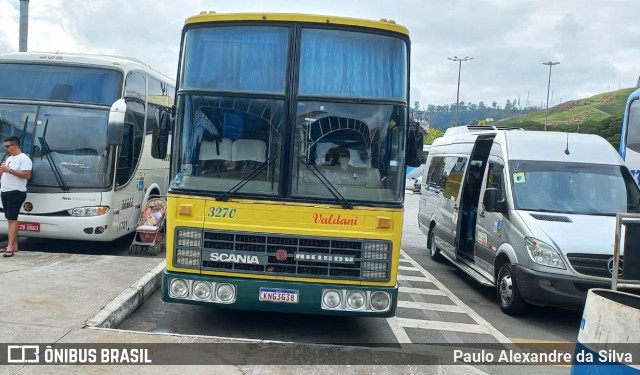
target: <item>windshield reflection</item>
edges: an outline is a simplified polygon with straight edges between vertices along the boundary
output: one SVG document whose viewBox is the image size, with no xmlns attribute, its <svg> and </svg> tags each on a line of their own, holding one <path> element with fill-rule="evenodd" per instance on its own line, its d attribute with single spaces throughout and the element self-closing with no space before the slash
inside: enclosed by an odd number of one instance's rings
<svg viewBox="0 0 640 375">
<path fill-rule="evenodd" d="M 512 161 L 511 168 L 511 174 L 514 198 L 516 209 L 538 211 L 544 211 L 575 214 L 593 214 L 614 215 L 619 212 L 639 212 L 640 191 L 628 171 L 623 167 L 616 165 L 604 165 L 577 163 L 566 163 L 531 161 Z"/>
<path fill-rule="evenodd" d="M 402 200 L 403 169 L 398 167 L 404 165 L 403 154 L 404 125 L 405 111 L 404 106 L 385 104 L 362 104 L 319 102 L 299 102 L 295 146 L 297 155 L 313 163 L 335 189 L 348 200 L 384 202 L 398 202 Z M 293 169 L 292 194 L 296 196 L 330 198 L 334 196 L 317 175 L 297 160 Z"/>
<path fill-rule="evenodd" d="M 60 176 L 66 186 L 72 188 L 86 188 L 90 187 L 105 188 L 111 185 L 108 149 L 106 141 L 108 110 L 46 106 L 2 104 L 0 108 L 0 135 L 4 138 L 14 135 L 22 138 L 22 150 L 32 158 L 33 164 L 32 179 L 28 182 L 32 186 L 55 187 L 61 188 L 59 181 Z M 39 139 L 45 139 L 46 148 Z M 55 168 L 60 171 L 57 179 Z"/>
</svg>

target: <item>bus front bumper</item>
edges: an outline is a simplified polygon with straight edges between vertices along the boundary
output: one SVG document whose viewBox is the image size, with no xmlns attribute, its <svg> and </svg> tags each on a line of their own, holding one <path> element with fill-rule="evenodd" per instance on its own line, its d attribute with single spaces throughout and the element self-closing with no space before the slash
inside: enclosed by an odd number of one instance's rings
<svg viewBox="0 0 640 375">
<path fill-rule="evenodd" d="M 162 288 L 162 298 L 164 302 L 201 305 L 230 309 L 325 315 L 383 317 L 391 317 L 395 315 L 398 291 L 397 287 L 383 287 L 309 283 L 208 276 L 170 272 L 165 269 L 163 273 Z M 329 293 L 324 300 L 336 299 L 331 297 L 339 296 L 340 304 L 334 308 L 328 308 L 323 303 L 323 293 Z M 347 300 L 357 300 L 364 297 L 365 302 L 362 308 L 356 309 L 349 307 Z M 389 300 L 386 308 L 381 309 L 387 296 Z M 234 291 L 233 298 L 228 297 L 230 288 Z M 372 306 L 378 306 L 378 311 Z M 175 297 L 183 294 L 182 298 Z"/>
<path fill-rule="evenodd" d="M 90 241 L 112 241 L 115 237 L 115 229 L 112 224 L 112 215 L 110 214 L 90 217 L 70 217 L 50 216 L 28 215 L 20 214 L 17 219 L 21 227 L 17 236 L 21 237 Z M 8 231 L 8 223 L 3 213 L 0 212 L 0 235 L 7 235 Z"/>
</svg>

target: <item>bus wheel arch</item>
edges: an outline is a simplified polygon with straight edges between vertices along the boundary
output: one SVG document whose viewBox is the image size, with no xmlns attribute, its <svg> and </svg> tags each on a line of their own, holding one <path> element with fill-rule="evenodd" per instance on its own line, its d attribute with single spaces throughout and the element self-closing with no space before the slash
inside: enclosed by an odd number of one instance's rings
<svg viewBox="0 0 640 375">
<path fill-rule="evenodd" d="M 143 205 L 151 198 L 157 198 L 161 197 L 161 190 L 158 184 L 157 183 L 153 183 L 147 188 L 143 201 Z"/>
</svg>

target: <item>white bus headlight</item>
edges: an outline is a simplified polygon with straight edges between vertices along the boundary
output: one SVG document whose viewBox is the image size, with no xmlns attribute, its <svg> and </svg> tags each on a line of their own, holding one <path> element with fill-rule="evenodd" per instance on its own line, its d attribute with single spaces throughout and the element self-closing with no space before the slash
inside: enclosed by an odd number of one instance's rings
<svg viewBox="0 0 640 375">
<path fill-rule="evenodd" d="M 200 281 L 195 283 L 193 289 L 193 293 L 194 297 L 200 300 L 206 300 L 210 299 L 211 295 L 212 295 L 211 284 L 207 282 Z"/>
<path fill-rule="evenodd" d="M 566 269 L 565 265 L 557 251 L 551 246 L 534 238 L 525 238 L 525 246 L 530 257 L 535 263 L 545 266 L 562 269 Z"/>
<path fill-rule="evenodd" d="M 341 304 L 342 297 L 340 292 L 336 290 L 324 290 L 323 293 L 322 297 L 322 301 L 325 307 L 332 309 L 338 308 Z"/>
<path fill-rule="evenodd" d="M 219 284 L 216 291 L 217 298 L 222 301 L 227 302 L 232 301 L 235 297 L 235 288 L 230 284 Z"/>
<path fill-rule="evenodd" d="M 106 214 L 109 210 L 109 207 L 105 206 L 97 206 L 95 207 L 81 207 L 73 208 L 66 211 L 70 214 L 69 215 L 77 217 L 83 217 L 98 216 Z"/>
<path fill-rule="evenodd" d="M 363 308 L 366 302 L 366 296 L 364 292 L 363 291 L 359 291 L 355 290 L 357 291 L 352 291 L 348 292 L 347 297 L 347 304 L 350 308 L 355 309 L 359 309 Z"/>
<path fill-rule="evenodd" d="M 370 294 L 371 302 L 371 309 L 378 311 L 383 311 L 387 310 L 390 304 L 390 298 L 388 293 L 377 291 Z"/>
<path fill-rule="evenodd" d="M 172 279 L 170 283 L 169 293 L 170 297 L 175 298 L 187 298 L 189 290 L 189 286 L 187 281 L 182 279 Z"/>
</svg>

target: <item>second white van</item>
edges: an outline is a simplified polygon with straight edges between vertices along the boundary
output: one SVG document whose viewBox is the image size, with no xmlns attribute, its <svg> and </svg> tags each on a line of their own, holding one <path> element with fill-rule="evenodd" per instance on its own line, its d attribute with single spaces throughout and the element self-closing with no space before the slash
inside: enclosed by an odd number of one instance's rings
<svg viewBox="0 0 640 375">
<path fill-rule="evenodd" d="M 604 139 L 596 135 L 497 129 L 484 127 L 459 127 L 450 129 L 432 145 L 424 172 L 418 218 L 421 230 L 427 235 L 426 243 L 433 260 L 445 258 L 482 284 L 496 288 L 498 302 L 503 312 L 516 315 L 525 311 L 527 304 L 548 305 L 576 309 L 582 308 L 588 289 L 595 287 L 610 288 L 613 269 L 613 253 L 616 213 L 640 213 L 640 191 L 615 149 Z"/>
</svg>

